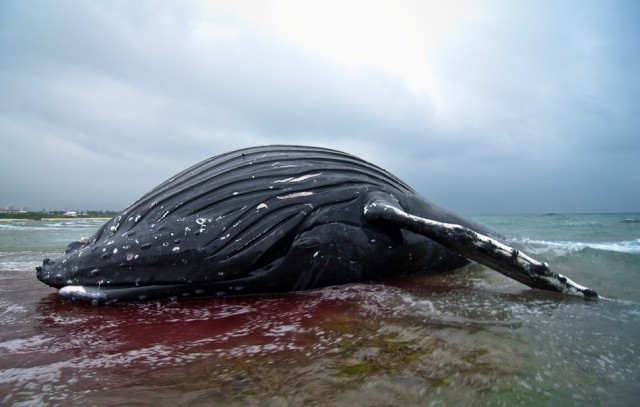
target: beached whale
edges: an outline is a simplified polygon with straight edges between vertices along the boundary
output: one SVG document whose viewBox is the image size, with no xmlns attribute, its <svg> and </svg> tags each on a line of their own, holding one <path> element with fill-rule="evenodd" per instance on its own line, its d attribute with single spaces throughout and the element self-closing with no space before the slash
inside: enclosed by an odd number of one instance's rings
<svg viewBox="0 0 640 407">
<path fill-rule="evenodd" d="M 393 175 L 378 167 L 346 153 L 322 148 L 295 146 L 267 146 L 243 149 L 215 156 L 180 173 L 155 188 L 101 227 L 91 238 L 71 243 L 63 256 L 55 260 L 45 259 L 42 266 L 36 268 L 37 279 L 59 289 L 59 294 L 75 299 L 99 302 L 134 301 L 173 297 L 223 296 L 296 291 L 402 275 L 458 269 L 472 259 L 531 287 L 583 295 L 588 298 L 598 298 L 595 292 L 549 270 L 548 266 L 500 242 L 484 227 L 431 203 Z"/>
</svg>

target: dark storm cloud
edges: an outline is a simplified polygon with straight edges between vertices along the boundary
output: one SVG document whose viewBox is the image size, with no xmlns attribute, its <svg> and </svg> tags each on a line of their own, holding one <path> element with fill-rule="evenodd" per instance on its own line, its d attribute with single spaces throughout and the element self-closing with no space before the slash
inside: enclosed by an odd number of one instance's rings
<svg viewBox="0 0 640 407">
<path fill-rule="evenodd" d="M 3 10 L 7 24 L 3 30 L 2 54 L 11 56 L 4 65 L 2 83 L 7 91 L 3 108 L 3 138 L 11 139 L 12 148 L 3 150 L 3 168 L 15 168 L 20 175 L 5 173 L 3 181 L 16 199 L 30 206 L 81 205 L 122 206 L 175 172 L 196 161 L 235 147 L 260 143 L 285 142 L 332 143 L 332 139 L 365 138 L 372 143 L 394 130 L 406 133 L 421 131 L 426 101 L 411 96 L 403 86 L 378 73 L 355 75 L 343 72 L 324 62 L 295 52 L 229 17 L 214 22 L 221 35 L 198 42 L 190 28 L 195 11 L 184 10 L 178 16 L 157 10 L 153 2 L 144 10 L 131 10 L 127 7 L 111 9 L 110 5 L 79 2 L 62 7 L 43 4 L 34 10 L 30 4 L 15 3 Z M 383 101 L 396 97 L 393 107 Z"/>
<path fill-rule="evenodd" d="M 484 18 L 471 21 L 438 47 L 437 59 L 433 62 L 447 106 L 443 111 L 426 92 L 416 92 L 402 79 L 375 68 L 353 71 L 284 43 L 230 12 L 205 15 L 197 1 L 181 7 L 169 2 L 6 2 L 0 5 L 0 116 L 2 205 L 60 208 L 121 208 L 163 180 L 196 161 L 238 147 L 270 143 L 306 143 L 341 148 L 370 159 L 399 175 L 428 197 L 466 213 L 507 212 L 638 210 L 639 205 L 638 146 L 638 58 L 634 15 L 638 8 L 625 2 L 608 6 L 586 2 L 544 6 L 490 3 Z"/>
</svg>

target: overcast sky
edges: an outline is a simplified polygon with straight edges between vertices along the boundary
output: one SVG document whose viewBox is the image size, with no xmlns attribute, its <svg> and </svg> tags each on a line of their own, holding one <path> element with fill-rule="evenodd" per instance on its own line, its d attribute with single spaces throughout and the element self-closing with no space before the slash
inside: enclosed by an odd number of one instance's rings
<svg viewBox="0 0 640 407">
<path fill-rule="evenodd" d="M 640 1 L 477 1 L 297 1 L 56 1 L 4 0 L 0 2 L 0 205 L 41 209 L 121 209 L 173 174 L 203 159 L 235 148 L 274 143 L 310 144 L 340 149 L 370 160 L 402 178 L 429 199 L 464 214 L 640 211 Z"/>
</svg>

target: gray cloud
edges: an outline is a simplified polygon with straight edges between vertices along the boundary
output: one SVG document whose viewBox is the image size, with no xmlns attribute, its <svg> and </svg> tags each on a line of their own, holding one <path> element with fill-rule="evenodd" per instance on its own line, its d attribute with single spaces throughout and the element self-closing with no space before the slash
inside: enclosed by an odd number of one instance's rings
<svg viewBox="0 0 640 407">
<path fill-rule="evenodd" d="M 0 7 L 0 116 L 2 205 L 59 208 L 121 208 L 178 171 L 204 158 L 238 147 L 270 143 L 298 143 L 322 145 L 348 150 L 395 172 L 429 198 L 466 213 L 639 210 L 638 123 L 639 68 L 637 46 L 630 38 L 639 38 L 633 17 L 638 7 L 621 2 L 616 9 L 590 2 L 517 5 L 496 3 L 488 12 L 491 19 L 471 21 L 439 47 L 434 66 L 451 109 L 443 117 L 429 94 L 412 91 L 402 79 L 377 70 L 351 71 L 284 43 L 229 13 L 212 16 L 209 37 L 198 38 L 193 25 L 202 18 L 196 2 L 180 8 L 175 3 L 139 2 L 32 2 L 6 1 Z"/>
</svg>

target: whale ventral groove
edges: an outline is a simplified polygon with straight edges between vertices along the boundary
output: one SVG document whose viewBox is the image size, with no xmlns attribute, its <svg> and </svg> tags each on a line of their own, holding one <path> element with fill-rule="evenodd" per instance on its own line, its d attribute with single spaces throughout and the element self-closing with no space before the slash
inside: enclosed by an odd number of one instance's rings
<svg viewBox="0 0 640 407">
<path fill-rule="evenodd" d="M 453 270 L 474 259 L 533 287 L 564 291 L 570 290 L 544 273 L 539 263 L 532 259 L 514 263 L 513 254 L 488 237 L 492 231 L 430 202 L 389 172 L 349 154 L 324 148 L 279 145 L 248 148 L 218 155 L 192 166 L 159 185 L 105 224 L 87 241 L 71 242 L 62 258 L 43 261 L 36 274 L 41 281 L 60 290 L 61 295 L 82 300 L 109 302 L 171 297 L 220 296 L 294 291 L 409 274 Z M 456 225 L 463 229 L 447 227 L 439 230 L 440 225 Z"/>
</svg>

